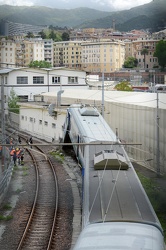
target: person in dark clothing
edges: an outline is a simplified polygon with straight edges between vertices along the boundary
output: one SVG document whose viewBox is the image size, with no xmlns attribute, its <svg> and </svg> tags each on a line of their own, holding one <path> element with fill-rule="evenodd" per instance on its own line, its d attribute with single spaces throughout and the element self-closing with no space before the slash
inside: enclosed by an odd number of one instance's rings
<svg viewBox="0 0 166 250">
<path fill-rule="evenodd" d="M 30 145 L 34 144 L 33 143 L 32 137 L 30 137 L 29 142 Z M 32 149 L 32 146 L 31 147 Z"/>
<path fill-rule="evenodd" d="M 21 156 L 21 165 L 24 165 L 24 153 L 22 151 Z"/>
<path fill-rule="evenodd" d="M 30 136 L 29 143 L 32 144 L 33 144 L 32 136 L 31 138 Z"/>
<path fill-rule="evenodd" d="M 18 140 L 19 144 L 21 144 L 21 140 L 20 136 L 18 136 Z"/>
<path fill-rule="evenodd" d="M 14 166 L 16 166 L 17 157 L 16 152 L 17 151 L 14 151 L 13 158 Z"/>
</svg>

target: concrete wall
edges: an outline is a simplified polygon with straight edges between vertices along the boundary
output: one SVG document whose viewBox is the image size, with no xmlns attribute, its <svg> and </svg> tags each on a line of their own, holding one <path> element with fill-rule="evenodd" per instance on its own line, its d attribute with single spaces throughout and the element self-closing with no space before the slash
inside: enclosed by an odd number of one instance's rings
<svg viewBox="0 0 166 250">
<path fill-rule="evenodd" d="M 46 141 L 51 142 L 54 137 L 54 140 L 59 140 L 59 138 L 62 138 L 62 126 L 64 123 L 66 112 L 62 110 L 58 110 L 57 115 L 57 117 L 51 117 L 48 112 L 48 107 L 39 106 L 33 105 L 35 106 L 23 104 L 25 105 L 21 107 L 20 112 L 20 130 L 29 133 L 33 136 L 35 136 Z"/>
<path fill-rule="evenodd" d="M 141 164 L 156 171 L 157 171 L 157 165 L 159 168 L 158 170 L 162 173 L 166 172 L 166 138 L 165 134 L 166 116 L 166 110 L 162 109 L 159 109 L 159 139 L 160 159 L 159 166 L 157 160 L 157 135 L 156 131 L 157 131 L 156 109 L 154 108 L 138 106 L 130 104 L 113 103 L 107 102 L 105 104 L 105 118 L 108 123 L 115 132 L 117 127 L 118 131 L 118 135 L 122 142 L 127 143 L 131 143 L 135 144 L 126 146 L 127 153 L 129 154 L 129 157 Z M 142 145 L 136 145 L 140 143 Z"/>
<path fill-rule="evenodd" d="M 139 163 L 156 171 L 158 168 L 162 173 L 166 172 L 166 117 L 165 98 L 165 94 L 160 94 L 159 99 L 159 107 L 158 111 L 159 121 L 159 139 L 160 162 L 158 162 L 157 154 L 158 150 L 157 139 L 156 98 L 156 93 L 134 93 L 114 91 L 108 91 L 105 95 L 105 112 L 104 117 L 112 129 L 116 132 L 116 127 L 118 130 L 118 135 L 122 142 L 134 145 L 125 146 L 130 158 Z M 22 103 L 22 108 L 20 112 L 20 129 L 40 138 L 51 142 L 53 138 L 57 140 L 62 134 L 62 127 L 65 117 L 66 108 L 57 110 L 58 112 L 57 118 L 55 119 L 48 114 L 48 104 L 46 108 L 42 104 L 36 105 L 33 103 Z M 63 92 L 62 99 L 62 103 L 72 104 L 73 103 L 88 103 L 92 105 L 98 105 L 98 109 L 101 110 L 101 91 L 80 91 L 69 90 Z M 56 96 L 48 94 L 43 97 L 45 101 L 43 104 L 56 103 Z M 46 120 L 48 124 L 44 124 Z"/>
<path fill-rule="evenodd" d="M 8 122 L 9 126 L 10 126 L 16 129 L 19 129 L 19 114 L 13 113 L 14 112 L 9 112 L 8 118 Z"/>
</svg>

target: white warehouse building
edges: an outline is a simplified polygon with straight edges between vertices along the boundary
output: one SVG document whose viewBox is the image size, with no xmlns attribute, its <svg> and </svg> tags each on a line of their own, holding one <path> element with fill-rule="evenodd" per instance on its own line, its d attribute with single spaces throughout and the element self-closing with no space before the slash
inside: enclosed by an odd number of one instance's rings
<svg viewBox="0 0 166 250">
<path fill-rule="evenodd" d="M 12 68 L 0 69 L 0 78 L 1 86 L 3 83 L 4 89 L 4 93 L 5 99 L 9 97 L 11 89 L 13 89 L 16 95 L 23 101 L 33 101 L 35 95 L 47 92 L 52 92 L 57 90 L 69 88 L 74 87 L 81 88 L 87 88 L 86 79 L 86 72 L 79 70 L 73 70 L 65 67 L 47 68 L 30 68 L 27 67 L 23 68 Z"/>
<path fill-rule="evenodd" d="M 105 91 L 104 96 L 104 117 L 110 126 L 117 134 L 122 143 L 127 144 L 125 146 L 130 158 L 135 161 L 158 172 L 165 173 L 166 169 L 166 109 L 165 94 L 163 93 L 128 92 L 114 91 Z M 48 141 L 52 141 L 53 138 L 57 140 L 62 137 L 63 125 L 65 118 L 67 105 L 70 105 L 74 103 L 89 104 L 97 107 L 101 112 L 102 108 L 102 90 L 95 90 L 65 89 L 59 93 L 58 91 L 45 93 L 38 97 L 38 102 L 32 103 L 22 103 L 20 113 L 20 130 L 26 131 L 32 133 L 32 135 L 42 138 Z M 48 112 L 49 106 L 50 103 L 54 104 L 56 116 L 51 117 Z"/>
</svg>

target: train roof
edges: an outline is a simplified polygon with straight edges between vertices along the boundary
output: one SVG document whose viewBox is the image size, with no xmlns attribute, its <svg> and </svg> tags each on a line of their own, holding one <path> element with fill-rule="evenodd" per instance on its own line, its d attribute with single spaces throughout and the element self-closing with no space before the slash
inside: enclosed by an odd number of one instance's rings
<svg viewBox="0 0 166 250">
<path fill-rule="evenodd" d="M 112 142 L 116 142 L 117 140 L 116 136 L 112 129 L 110 127 L 105 121 L 99 112 L 96 108 L 90 106 L 72 105 L 71 106 L 68 110 L 77 122 L 79 125 L 80 134 L 84 137 L 84 141 L 88 143 L 95 142 L 95 141 L 108 142 L 108 141 Z"/>
</svg>

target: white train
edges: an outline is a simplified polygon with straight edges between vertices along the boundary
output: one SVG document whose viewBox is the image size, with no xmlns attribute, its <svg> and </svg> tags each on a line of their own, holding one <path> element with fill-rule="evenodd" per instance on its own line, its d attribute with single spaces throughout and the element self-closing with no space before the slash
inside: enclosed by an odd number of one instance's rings
<svg viewBox="0 0 166 250">
<path fill-rule="evenodd" d="M 73 144 L 75 153 L 82 167 L 83 173 L 82 231 L 73 250 L 86 250 L 127 249 L 138 250 L 136 249 L 153 250 L 161 250 L 165 249 L 162 228 L 149 200 L 138 178 L 128 156 L 116 135 L 105 121 L 98 111 L 93 107 L 74 104 L 70 106 L 67 111 L 66 120 L 64 126 L 64 143 L 70 140 Z"/>
</svg>

